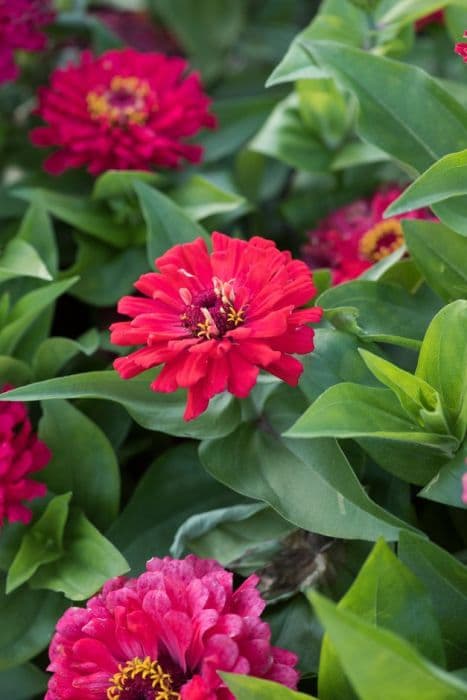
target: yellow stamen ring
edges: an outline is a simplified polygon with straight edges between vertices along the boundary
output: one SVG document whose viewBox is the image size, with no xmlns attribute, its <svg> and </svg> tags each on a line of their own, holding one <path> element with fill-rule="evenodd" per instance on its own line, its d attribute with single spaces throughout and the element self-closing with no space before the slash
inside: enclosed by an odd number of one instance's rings
<svg viewBox="0 0 467 700">
<path fill-rule="evenodd" d="M 154 691 L 154 700 L 180 700 L 181 694 L 172 690 L 172 679 L 169 673 L 165 673 L 157 661 L 153 661 L 147 656 L 144 660 L 137 657 L 123 665 L 119 665 L 117 673 L 109 679 L 112 684 L 107 691 L 107 700 L 120 700 L 121 695 L 128 687 L 130 681 L 134 680 L 139 676 L 145 680 L 149 680 Z"/>
<path fill-rule="evenodd" d="M 399 220 L 395 219 L 388 219 L 377 224 L 365 233 L 360 240 L 359 245 L 359 251 L 361 256 L 373 262 L 379 261 L 396 250 L 403 245 L 404 241 L 402 228 Z M 389 243 L 381 245 L 381 242 L 384 237 L 392 237 Z"/>
</svg>

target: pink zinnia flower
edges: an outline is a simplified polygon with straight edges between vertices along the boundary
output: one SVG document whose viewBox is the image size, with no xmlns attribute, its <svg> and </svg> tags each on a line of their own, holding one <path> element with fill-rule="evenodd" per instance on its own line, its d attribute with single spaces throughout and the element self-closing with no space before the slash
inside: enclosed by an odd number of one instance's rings
<svg viewBox="0 0 467 700">
<path fill-rule="evenodd" d="M 0 402 L 0 527 L 6 521 L 12 522 L 19 521 L 26 524 L 31 520 L 32 513 L 22 502 L 46 495 L 46 485 L 27 478 L 30 474 L 43 468 L 51 458 L 51 454 L 48 448 L 32 431 L 26 408 L 22 402 Z M 6 391 L 14 387 L 6 384 L 1 391 Z"/>
<path fill-rule="evenodd" d="M 467 43 L 463 42 L 460 42 L 455 45 L 455 52 L 463 58 L 464 62 L 467 62 Z M 466 30 L 462 36 L 467 37 L 467 31 Z"/>
<path fill-rule="evenodd" d="M 143 348 L 115 361 L 113 365 L 123 378 L 127 379 L 164 362 L 164 368 L 151 386 L 154 391 L 171 392 L 180 387 L 188 388 L 188 401 L 184 417 L 188 421 L 202 413 L 213 396 L 226 390 L 240 398 L 246 397 L 254 386 L 261 367 L 292 385 L 296 385 L 303 369 L 302 364 L 292 355 L 308 353 L 313 350 L 313 330 L 306 324 L 321 320 L 322 308 L 297 309 L 313 298 L 316 293 L 309 270 L 303 262 L 293 260 L 289 252 L 280 252 L 272 241 L 257 236 L 246 242 L 216 232 L 212 234 L 213 251 L 211 255 L 201 237 L 191 243 L 175 246 L 155 262 L 161 272 L 142 275 L 135 286 L 145 297 L 128 296 L 121 299 L 117 310 L 134 320 L 112 324 L 111 342 L 119 345 L 146 344 Z"/>
<path fill-rule="evenodd" d="M 146 572 L 136 578 L 119 577 L 108 582 L 101 593 L 90 599 L 85 608 L 69 608 L 59 621 L 50 648 L 50 670 L 54 673 L 50 681 L 45 700 L 233 700 L 232 695 L 217 672 L 226 671 L 250 675 L 275 681 L 291 688 L 297 687 L 298 675 L 294 668 L 298 658 L 292 653 L 270 645 L 270 627 L 259 618 L 265 605 L 255 587 L 258 580 L 256 576 L 249 577 L 237 590 L 233 591 L 233 576 L 214 561 L 199 559 L 191 554 L 182 560 L 154 558 L 148 562 Z"/>
<path fill-rule="evenodd" d="M 90 8 L 90 12 L 112 31 L 122 39 L 125 44 L 140 51 L 160 51 L 164 53 L 178 54 L 182 52 L 174 37 L 163 27 L 155 22 L 149 13 L 144 11 L 124 10 L 113 8 L 100 8 L 96 9 Z"/>
<path fill-rule="evenodd" d="M 462 481 L 462 502 L 467 505 L 467 472 L 463 474 Z M 467 458 L 465 461 L 466 467 L 467 465 Z"/>
<path fill-rule="evenodd" d="M 45 161 L 45 169 L 54 175 L 71 168 L 87 166 L 89 172 L 95 175 L 110 169 L 147 169 L 151 167 L 172 168 L 179 167 L 183 159 L 197 163 L 202 158 L 202 147 L 186 142 L 203 127 L 215 127 L 215 117 L 207 111 L 211 100 L 204 94 L 197 72 L 187 75 L 188 63 L 180 57 L 168 57 L 158 53 L 141 53 L 131 49 L 109 51 L 97 58 L 87 51 L 82 53 L 79 64 L 56 70 L 51 77 L 50 86 L 39 91 L 40 106 L 37 111 L 48 125 L 33 129 L 30 137 L 37 146 L 55 146 L 59 149 Z"/>
<path fill-rule="evenodd" d="M 370 198 L 358 200 L 337 210 L 319 222 L 316 228 L 308 232 L 309 242 L 301 248 L 303 257 L 311 268 L 327 267 L 331 269 L 333 284 L 338 284 L 356 278 L 373 264 L 393 252 L 403 244 L 404 240 L 400 219 L 435 219 L 426 208 L 410 212 L 387 219 L 383 219 L 383 214 L 386 208 L 399 197 L 403 189 L 397 186 L 392 186 L 387 190 L 378 192 Z"/>
<path fill-rule="evenodd" d="M 46 38 L 41 29 L 53 20 L 53 14 L 48 0 L 0 0 L 0 84 L 15 79 L 19 72 L 14 59 L 15 50 L 40 51 L 45 47 Z"/>
</svg>

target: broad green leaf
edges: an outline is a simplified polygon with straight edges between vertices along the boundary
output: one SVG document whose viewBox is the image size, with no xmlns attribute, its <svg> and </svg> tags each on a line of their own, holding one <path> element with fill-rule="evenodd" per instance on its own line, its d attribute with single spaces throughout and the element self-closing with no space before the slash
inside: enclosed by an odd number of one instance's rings
<svg viewBox="0 0 467 700">
<path fill-rule="evenodd" d="M 212 399 L 208 410 L 196 420 L 188 422 L 183 420 L 186 398 L 185 393 L 180 390 L 174 393 L 164 394 L 152 391 L 149 386 L 154 377 L 153 371 L 131 380 L 124 380 L 114 371 L 103 371 L 70 375 L 35 383 L 15 390 L 4 397 L 0 394 L 0 400 L 35 400 L 85 398 L 106 399 L 123 405 L 134 420 L 145 428 L 181 437 L 193 437 L 198 439 L 223 436 L 235 429 L 240 419 L 239 402 L 226 392 Z"/>
<path fill-rule="evenodd" d="M 426 221 L 406 220 L 403 223 L 404 236 L 411 255 L 430 287 L 448 302 L 460 298 L 467 298 L 467 267 L 465 263 L 467 256 L 467 239 L 441 224 Z"/>
<path fill-rule="evenodd" d="M 74 196 L 38 188 L 32 189 L 15 189 L 15 195 L 40 206 L 46 211 L 58 219 L 99 240 L 116 248 L 125 248 L 131 240 L 130 232 L 128 226 L 115 220 L 100 202 L 93 201 L 86 197 Z"/>
<path fill-rule="evenodd" d="M 238 503 L 238 496 L 229 491 L 215 481 L 203 470 L 198 458 L 195 443 L 184 443 L 169 450 L 151 464 L 139 482 L 130 500 L 119 517 L 111 527 L 107 534 L 124 554 L 132 567 L 132 571 L 144 569 L 145 562 L 153 556 L 164 556 L 169 553 L 169 548 L 178 529 L 187 518 L 200 511 Z"/>
<path fill-rule="evenodd" d="M 0 597 L 0 618 L 2 623 L 0 627 L 0 672 L 19 665 L 33 658 L 45 648 L 49 643 L 56 624 L 66 607 L 63 597 L 52 592 L 38 591 L 31 591 L 28 587 L 23 587 L 8 595 L 4 595 L 4 581 L 2 579 Z"/>
<path fill-rule="evenodd" d="M 133 170 L 128 171 L 122 170 L 107 170 L 96 179 L 93 189 L 92 197 L 95 199 L 102 199 L 106 200 L 115 197 L 129 196 L 134 196 L 134 181 L 141 181 L 151 185 L 155 185 L 164 179 L 159 173 Z"/>
<path fill-rule="evenodd" d="M 311 80 L 298 80 L 296 89 L 299 100 L 299 110 L 303 121 L 309 129 L 325 143 L 328 148 L 335 149 L 342 141 L 350 125 L 349 111 L 346 100 L 333 78 L 319 78 Z"/>
<path fill-rule="evenodd" d="M 383 4 L 384 12 L 378 13 L 378 20 L 383 24 L 396 23 L 411 23 L 436 10 L 440 9 L 445 6 L 451 4 L 461 5 L 467 8 L 467 3 L 463 0 L 450 0 L 452 2 L 436 0 L 396 0 L 393 2 Z"/>
<path fill-rule="evenodd" d="M 34 589 L 47 589 L 63 593 L 71 600 L 85 600 L 98 591 L 107 580 L 127 572 L 129 568 L 127 562 L 117 549 L 93 526 L 81 512 L 72 512 L 66 526 L 64 540 L 64 555 L 56 561 L 41 566 L 30 580 L 30 586 Z"/>
<path fill-rule="evenodd" d="M 239 675 L 225 672 L 221 672 L 220 674 L 233 694 L 236 700 L 317 700 L 312 696 L 294 691 L 281 684 L 251 676 Z"/>
<path fill-rule="evenodd" d="M 201 460 L 207 470 L 217 479 L 242 495 L 266 502 L 284 518 L 298 527 L 332 537 L 372 540 L 384 535 L 388 540 L 397 540 L 400 528 L 407 527 L 404 523 L 382 509 L 369 499 L 335 440 L 307 441 L 299 455 L 293 452 L 289 442 L 285 443 L 273 434 L 259 430 L 257 426 L 245 423 L 232 434 L 222 439 L 206 441 L 201 444 L 200 451 Z"/>
<path fill-rule="evenodd" d="M 31 378 L 31 370 L 27 363 L 7 355 L 0 355 L 0 390 L 3 385 L 8 383 L 17 386 L 30 382 Z"/>
<path fill-rule="evenodd" d="M 0 673 L 0 686 L 2 693 L 9 700 L 28 700 L 39 695 L 43 695 L 46 689 L 49 676 L 32 664 L 25 664 Z"/>
<path fill-rule="evenodd" d="M 246 202 L 245 198 L 235 193 L 222 189 L 206 178 L 199 175 L 195 175 L 183 183 L 171 193 L 172 198 L 178 206 L 182 208 L 191 219 L 198 221 L 217 214 L 231 213 L 240 208 L 245 206 Z"/>
<path fill-rule="evenodd" d="M 467 685 L 430 663 L 422 656 L 406 641 L 392 632 L 376 627 L 362 620 L 355 614 L 342 610 L 316 592 L 310 591 L 309 598 L 334 646 L 344 670 L 361 700 L 374 700 L 379 697 L 394 700 L 412 700 L 421 697 L 431 700 L 464 700 L 467 696 Z"/>
<path fill-rule="evenodd" d="M 459 446 L 457 440 L 451 436 L 425 432 L 404 411 L 395 395 L 390 390 L 364 386 L 348 382 L 343 382 L 329 388 L 315 401 L 286 433 L 287 437 L 300 438 L 320 438 L 325 437 L 344 438 L 367 437 L 406 442 L 432 447 L 449 455 Z"/>
<path fill-rule="evenodd" d="M 45 310 L 60 296 L 76 283 L 77 277 L 58 282 L 53 282 L 27 293 L 14 305 L 9 314 L 7 321 L 0 331 L 0 353 L 5 354 L 13 354 L 16 348 L 27 331 L 35 322 L 39 314 Z"/>
<path fill-rule="evenodd" d="M 295 38 L 284 57 L 268 79 L 266 86 L 269 87 L 281 83 L 295 81 L 301 79 L 321 77 L 325 74 L 323 70 L 311 62 L 309 54 L 302 45 L 304 40 L 327 39 L 344 44 L 363 46 L 368 27 L 365 14 L 348 2 L 342 2 L 342 0 L 325 0 L 320 6 L 319 11 L 308 27 Z"/>
<path fill-rule="evenodd" d="M 49 215 L 44 208 L 39 202 L 33 202 L 28 208 L 22 220 L 17 236 L 20 239 L 34 247 L 49 272 L 55 278 L 58 268 L 58 251 L 53 228 Z"/>
<path fill-rule="evenodd" d="M 410 570 L 401 563 L 383 540 L 378 540 L 351 587 L 336 607 L 340 610 L 346 610 L 355 614 L 359 619 L 377 627 L 387 629 L 401 636 L 409 642 L 422 654 L 433 662 L 443 666 L 445 662 L 439 626 L 434 613 L 431 599 L 423 586 Z M 319 674 L 319 694 L 321 700 L 336 700 L 356 697 L 340 665 L 336 651 L 328 636 L 324 640 L 321 652 Z"/>
<path fill-rule="evenodd" d="M 392 390 L 399 400 L 403 408 L 420 426 L 429 431 L 450 434 L 443 412 L 439 395 L 427 382 L 380 357 L 361 348 L 359 352 L 368 368 L 380 382 Z"/>
<path fill-rule="evenodd" d="M 251 150 L 276 158 L 294 168 L 312 172 L 319 172 L 328 168 L 331 158 L 331 154 L 323 145 L 305 123 L 300 113 L 298 96 L 294 93 L 277 105 L 260 131 L 249 145 Z"/>
<path fill-rule="evenodd" d="M 8 242 L 0 256 L 0 283 L 16 277 L 30 277 L 45 280 L 51 280 L 52 278 L 47 268 L 34 247 L 23 239 L 16 237 Z"/>
<path fill-rule="evenodd" d="M 80 352 L 88 356 L 92 355 L 97 349 L 99 345 L 99 335 L 96 329 L 91 329 L 76 340 L 64 337 L 57 336 L 48 338 L 41 343 L 32 361 L 32 367 L 35 380 L 38 381 L 45 379 L 52 378 L 58 375 L 66 363 L 68 362 Z"/>
<path fill-rule="evenodd" d="M 335 171 L 342 170 L 352 167 L 390 160 L 388 156 L 384 151 L 369 143 L 361 141 L 346 143 L 337 153 L 333 159 L 330 168 Z"/>
<path fill-rule="evenodd" d="M 337 327 L 352 333 L 361 339 L 394 344 L 416 349 L 420 346 L 420 342 L 433 315 L 432 309 L 420 304 L 417 298 L 396 285 L 377 281 L 363 280 L 365 281 L 354 281 L 334 287 L 326 291 L 318 298 L 317 303 L 324 308 L 330 321 Z"/>
<path fill-rule="evenodd" d="M 418 495 L 424 498 L 459 508 L 467 508 L 467 504 L 462 501 L 462 477 L 467 471 L 467 442 L 466 442 L 453 459 L 443 465 L 440 470 L 430 482 Z"/>
<path fill-rule="evenodd" d="M 209 240 L 206 231 L 192 219 L 178 206 L 164 194 L 142 182 L 135 182 L 134 187 L 139 199 L 143 214 L 147 227 L 147 254 L 149 265 L 153 267 L 154 261 L 174 245 L 189 242 L 199 237 Z"/>
<path fill-rule="evenodd" d="M 71 493 L 67 493 L 56 497 L 50 501 L 41 517 L 28 529 L 23 538 L 20 547 L 8 572 L 6 587 L 6 593 L 9 594 L 33 576 L 40 566 L 55 561 L 63 555 L 63 539 L 65 527 L 68 516 Z"/>
<path fill-rule="evenodd" d="M 41 479 L 53 493 L 73 492 L 73 501 L 99 529 L 103 530 L 113 522 L 118 512 L 120 496 L 120 471 L 114 450 L 108 439 L 96 424 L 65 400 L 57 400 L 43 402 L 43 416 L 39 425 L 39 436 L 52 451 L 52 459 L 41 473 Z"/>
<path fill-rule="evenodd" d="M 467 300 L 458 300 L 443 308 L 433 319 L 426 333 L 420 352 L 416 371 L 416 375 L 430 384 L 439 393 L 445 415 L 453 433 L 461 442 L 466 434 L 467 426 Z"/>
<path fill-rule="evenodd" d="M 467 139 L 467 110 L 426 73 L 417 67 L 374 55 L 370 53 L 330 41 L 310 40 L 301 42 L 321 67 L 326 68 L 357 96 L 360 106 L 359 133 L 363 138 L 417 171 L 423 171 L 444 155 L 464 149 Z M 410 84 L 410 100 L 402 99 Z"/>
<path fill-rule="evenodd" d="M 431 542 L 413 533 L 402 533 L 399 543 L 398 553 L 399 557 L 406 565 L 422 582 L 431 595 L 436 615 L 439 621 L 444 642 L 448 666 L 454 669 L 467 665 L 467 648 L 465 642 L 465 626 L 460 622 L 467 618 L 467 568 L 444 550 Z"/>
</svg>

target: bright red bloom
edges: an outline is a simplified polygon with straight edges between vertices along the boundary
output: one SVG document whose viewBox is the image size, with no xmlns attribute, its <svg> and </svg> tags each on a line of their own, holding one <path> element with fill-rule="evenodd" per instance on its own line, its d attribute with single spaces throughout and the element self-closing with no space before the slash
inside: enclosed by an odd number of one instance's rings
<svg viewBox="0 0 467 700">
<path fill-rule="evenodd" d="M 331 269 L 334 285 L 356 278 L 373 264 L 393 252 L 403 244 L 404 240 L 400 219 L 434 219 L 427 209 L 413 211 L 387 219 L 383 219 L 383 214 L 386 208 L 399 197 L 403 189 L 397 186 L 393 186 L 386 191 L 380 191 L 371 197 L 358 200 L 337 210 L 319 222 L 316 228 L 308 233 L 309 242 L 301 248 L 303 257 L 311 268 L 327 267 Z"/>
<path fill-rule="evenodd" d="M 443 8 L 432 12 L 422 17 L 415 22 L 415 27 L 418 32 L 430 24 L 437 24 L 441 25 L 444 24 L 445 14 Z"/>
<path fill-rule="evenodd" d="M 255 587 L 258 580 L 256 576 L 249 577 L 237 590 L 233 592 L 233 576 L 213 560 L 204 560 L 190 555 L 182 560 L 154 558 L 147 563 L 147 571 L 137 578 L 119 577 L 108 582 L 101 593 L 90 599 L 85 608 L 69 608 L 59 621 L 50 648 L 50 670 L 54 673 L 50 681 L 45 700 L 232 700 L 233 696 L 216 671 L 226 671 L 250 675 L 275 681 L 291 688 L 296 688 L 298 674 L 294 669 L 298 657 L 287 651 L 270 645 L 270 627 L 259 618 L 265 605 Z"/>
<path fill-rule="evenodd" d="M 18 75 L 19 71 L 14 59 L 15 50 L 40 51 L 45 47 L 46 37 L 41 30 L 46 25 L 52 21 L 54 16 L 50 8 L 50 2 L 46 0 L 0 0 L 0 83 L 14 80 Z"/>
<path fill-rule="evenodd" d="M 4 401 L 0 403 L 0 527 L 5 521 L 14 522 L 19 521 L 26 524 L 31 520 L 32 513 L 22 502 L 46 495 L 46 485 L 27 478 L 30 474 L 43 468 L 51 458 L 51 454 L 48 448 L 32 431 L 32 427 L 27 415 L 27 411 L 24 403 Z M 7 385 L 1 391 L 6 391 L 14 387 Z"/>
<path fill-rule="evenodd" d="M 455 45 L 455 52 L 463 58 L 464 62 L 467 62 L 467 43 L 463 42 L 460 42 Z M 467 31 L 466 30 L 462 36 L 467 37 Z"/>
<path fill-rule="evenodd" d="M 313 346 L 313 330 L 306 324 L 320 320 L 323 310 L 315 307 L 301 310 L 297 308 L 310 301 L 316 293 L 309 270 L 303 262 L 293 260 L 289 252 L 280 252 L 272 241 L 257 236 L 246 242 L 216 232 L 212 234 L 213 253 L 209 255 L 205 242 L 200 237 L 191 243 L 175 246 L 156 261 L 160 273 L 143 274 L 134 286 L 148 298 L 128 296 L 121 299 L 117 310 L 134 320 L 112 324 L 111 341 L 117 345 L 146 344 L 143 348 L 115 361 L 113 365 L 123 378 L 127 379 L 164 362 L 164 368 L 150 387 L 155 391 L 172 392 L 181 387 L 188 388 L 188 401 L 184 417 L 188 421 L 202 413 L 213 396 L 226 390 L 240 398 L 246 397 L 254 386 L 261 367 L 292 385 L 296 385 L 303 369 L 302 364 L 292 355 L 312 352 Z"/>
<path fill-rule="evenodd" d="M 82 53 L 79 64 L 57 70 L 52 74 L 50 87 L 44 88 L 39 92 L 40 103 L 38 112 L 48 125 L 32 129 L 31 136 L 33 143 L 40 146 L 58 146 L 58 150 L 45 161 L 45 169 L 54 175 L 71 168 L 87 166 L 89 172 L 95 175 L 110 169 L 148 169 L 153 166 L 163 168 L 178 168 L 183 159 L 197 163 L 202 158 L 202 147 L 185 142 L 203 127 L 215 127 L 215 117 L 207 111 L 211 100 L 204 94 L 197 72 L 186 75 L 188 62 L 178 57 L 169 57 L 156 53 L 141 53 L 131 49 L 109 51 L 97 58 L 87 51 Z"/>
</svg>

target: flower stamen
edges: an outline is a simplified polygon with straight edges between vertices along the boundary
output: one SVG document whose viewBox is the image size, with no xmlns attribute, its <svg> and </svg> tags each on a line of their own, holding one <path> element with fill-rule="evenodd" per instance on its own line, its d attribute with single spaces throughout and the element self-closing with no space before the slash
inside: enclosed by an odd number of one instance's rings
<svg viewBox="0 0 467 700">
<path fill-rule="evenodd" d="M 92 91 L 87 94 L 86 99 L 89 114 L 94 119 L 105 119 L 112 125 L 125 123 L 134 124 L 144 124 L 149 116 L 149 112 L 157 109 L 157 103 L 147 82 L 135 77 L 125 77 L 117 75 L 112 79 L 109 89 L 100 91 Z M 150 104 L 147 98 L 151 97 Z"/>
<path fill-rule="evenodd" d="M 109 680 L 112 685 L 107 690 L 107 700 L 124 700 L 131 690 L 134 681 L 139 679 L 143 682 L 145 694 L 155 692 L 150 700 L 180 700 L 181 696 L 177 691 L 172 690 L 172 678 L 170 674 L 164 672 L 158 661 L 152 661 L 148 655 L 144 660 L 136 657 L 125 664 L 119 665 L 118 670 Z M 146 696 L 150 699 L 150 694 Z"/>
<path fill-rule="evenodd" d="M 390 254 L 403 245 L 404 241 L 402 228 L 399 220 L 395 219 L 390 219 L 380 222 L 367 231 L 362 237 L 359 242 L 359 251 L 361 256 L 372 262 L 377 262 Z"/>
</svg>

